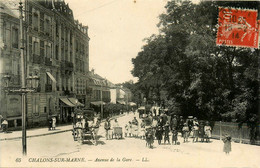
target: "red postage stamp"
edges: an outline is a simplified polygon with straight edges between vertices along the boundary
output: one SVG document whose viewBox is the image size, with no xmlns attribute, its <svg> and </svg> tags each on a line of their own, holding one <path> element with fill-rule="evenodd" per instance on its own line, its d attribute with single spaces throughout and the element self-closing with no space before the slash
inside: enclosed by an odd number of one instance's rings
<svg viewBox="0 0 260 168">
<path fill-rule="evenodd" d="M 219 45 L 234 46 L 239 47 L 243 47 L 258 48 L 258 42 L 259 38 L 258 33 L 259 33 L 258 29 L 257 18 L 257 10 L 252 10 L 228 8 L 219 7 L 219 15 L 218 22 L 219 26 L 218 28 L 216 44 Z"/>
</svg>

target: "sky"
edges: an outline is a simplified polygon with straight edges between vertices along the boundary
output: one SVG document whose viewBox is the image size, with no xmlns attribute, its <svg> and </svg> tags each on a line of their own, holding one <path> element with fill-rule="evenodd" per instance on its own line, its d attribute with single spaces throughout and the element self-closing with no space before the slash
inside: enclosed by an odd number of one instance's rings
<svg viewBox="0 0 260 168">
<path fill-rule="evenodd" d="M 74 19 L 78 19 L 80 23 L 89 27 L 89 31 L 88 31 L 90 39 L 89 49 L 90 71 L 93 67 L 96 73 L 116 84 L 131 80 L 135 82 L 139 79 L 132 77 L 131 70 L 133 69 L 132 58 L 136 57 L 141 48 L 145 43 L 142 39 L 149 37 L 153 34 L 158 34 L 158 29 L 156 25 L 158 24 L 159 20 L 158 16 L 165 11 L 164 7 L 168 0 L 134 0 L 114 0 L 65 0 L 65 1 L 73 11 Z"/>
</svg>

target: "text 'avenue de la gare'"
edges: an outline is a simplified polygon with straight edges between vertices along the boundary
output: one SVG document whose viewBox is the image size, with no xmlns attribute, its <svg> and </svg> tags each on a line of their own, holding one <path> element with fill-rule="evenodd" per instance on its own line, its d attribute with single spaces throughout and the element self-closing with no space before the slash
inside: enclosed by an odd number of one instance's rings
<svg viewBox="0 0 260 168">
<path fill-rule="evenodd" d="M 149 162 L 149 160 L 145 157 L 144 156 L 141 160 L 137 159 L 135 160 L 131 158 L 127 158 L 123 157 L 124 158 L 109 158 L 111 159 L 105 158 L 106 159 L 102 158 L 97 158 L 96 157 L 95 162 L 129 162 L 136 161 Z"/>
</svg>

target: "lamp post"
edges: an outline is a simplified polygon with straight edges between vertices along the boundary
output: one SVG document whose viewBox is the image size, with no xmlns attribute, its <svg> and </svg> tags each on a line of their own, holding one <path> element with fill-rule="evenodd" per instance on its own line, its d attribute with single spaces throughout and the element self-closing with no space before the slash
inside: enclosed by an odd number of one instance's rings
<svg viewBox="0 0 260 168">
<path fill-rule="evenodd" d="M 101 116 L 100 116 L 102 120 L 103 118 L 103 96 L 102 92 L 103 88 L 103 79 L 101 82 L 101 95 L 100 93 L 101 97 Z"/>
</svg>

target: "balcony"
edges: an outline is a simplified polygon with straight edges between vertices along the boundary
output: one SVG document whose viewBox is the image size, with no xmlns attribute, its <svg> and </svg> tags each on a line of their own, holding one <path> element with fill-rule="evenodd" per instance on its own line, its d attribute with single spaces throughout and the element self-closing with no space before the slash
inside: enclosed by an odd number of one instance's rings
<svg viewBox="0 0 260 168">
<path fill-rule="evenodd" d="M 61 64 L 60 68 L 63 75 L 64 74 L 71 74 L 73 70 L 74 66 L 72 62 L 64 61 L 62 61 Z"/>
<path fill-rule="evenodd" d="M 52 90 L 52 85 L 50 84 L 45 84 L 45 92 L 51 92 Z"/>
<path fill-rule="evenodd" d="M 45 65 L 50 66 L 52 65 L 52 60 L 51 62 L 50 58 L 45 58 Z"/>
</svg>

